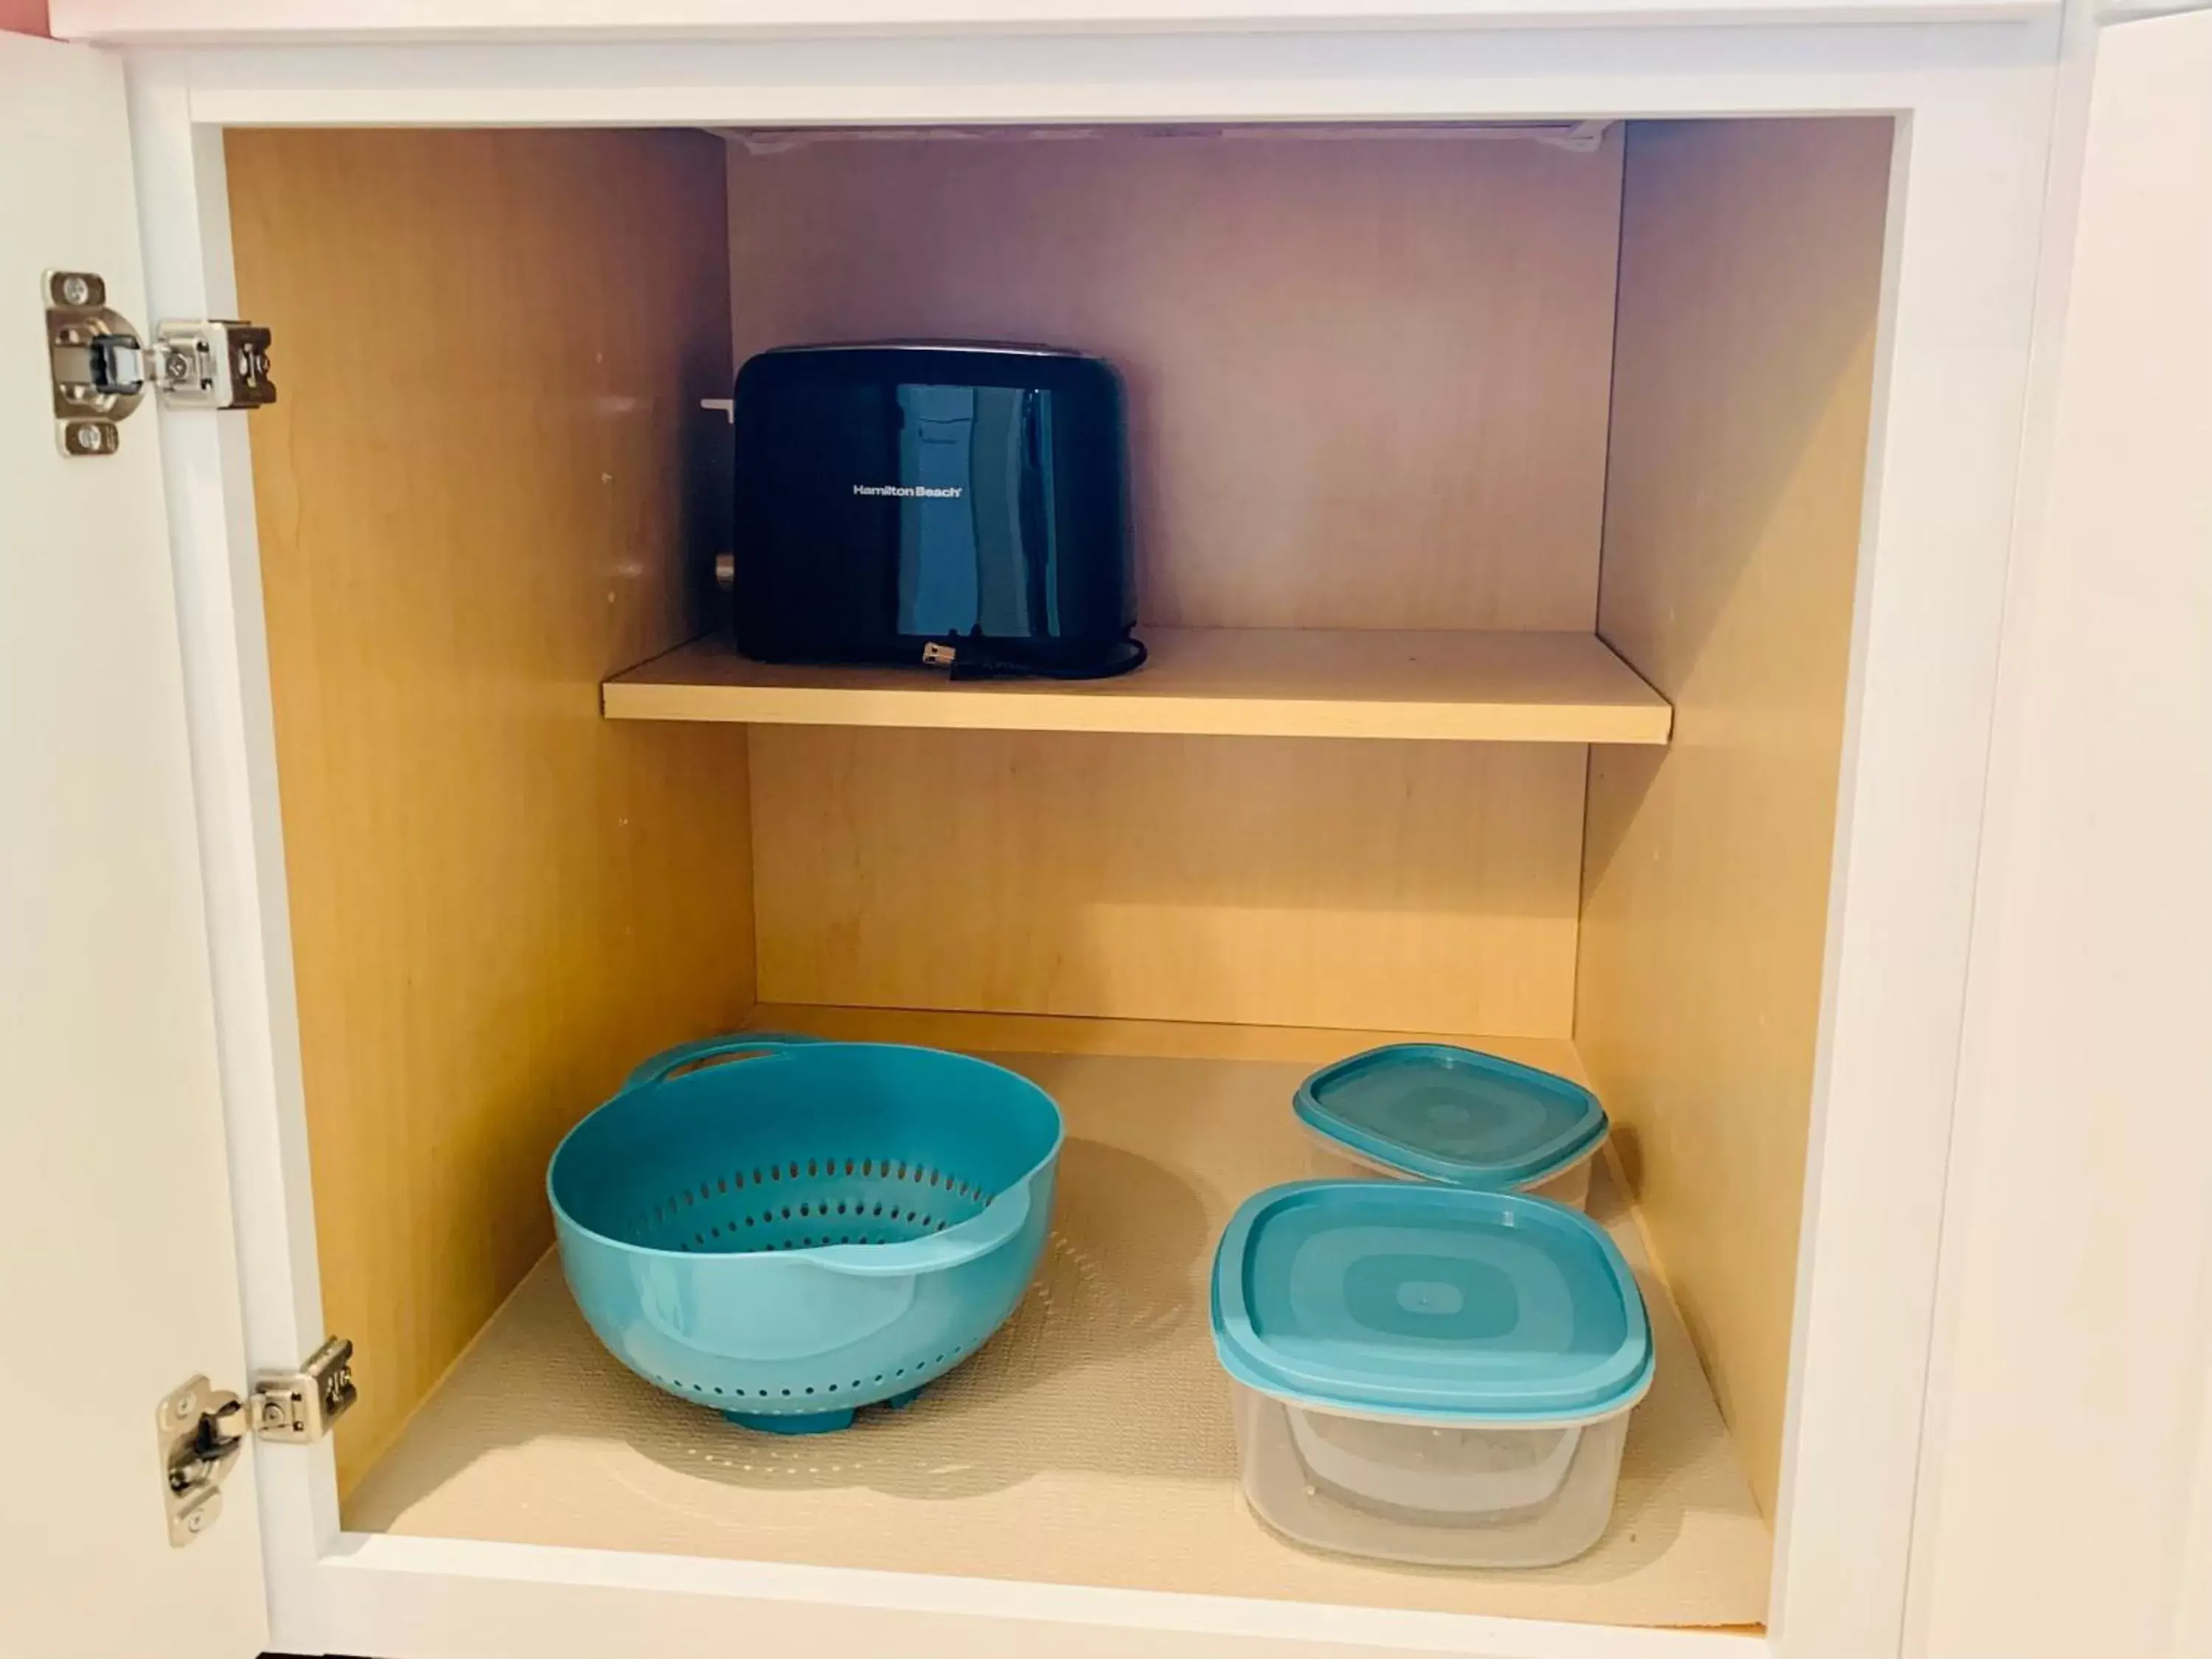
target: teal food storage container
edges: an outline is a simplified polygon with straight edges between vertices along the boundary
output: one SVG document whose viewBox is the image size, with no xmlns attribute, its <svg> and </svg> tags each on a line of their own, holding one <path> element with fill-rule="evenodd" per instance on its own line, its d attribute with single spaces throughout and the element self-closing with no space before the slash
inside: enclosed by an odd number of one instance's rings
<svg viewBox="0 0 2212 1659">
<path fill-rule="evenodd" d="M 1652 1383 L 1656 1357 L 1643 1298 L 1628 1263 L 1604 1231 L 1575 1211 L 1522 1196 L 1404 1182 L 1293 1182 L 1248 1200 L 1225 1230 L 1213 1264 L 1212 1320 L 1217 1353 L 1231 1380 L 1243 1494 L 1260 1519 L 1297 1542 L 1344 1553 L 1441 1566 L 1531 1568 L 1559 1564 L 1589 1550 L 1608 1526 L 1632 1412 Z"/>
<path fill-rule="evenodd" d="M 1312 1144 L 1308 1169 L 1316 1179 L 1381 1175 L 1489 1191 L 1516 1192 L 1577 1209 L 1585 1208 L 1593 1162 L 1609 1130 L 1609 1119 L 1594 1093 L 1568 1079 L 1477 1050 L 1439 1043 L 1400 1043 L 1371 1049 L 1324 1067 L 1304 1080 L 1294 1096 L 1294 1112 Z"/>
</svg>

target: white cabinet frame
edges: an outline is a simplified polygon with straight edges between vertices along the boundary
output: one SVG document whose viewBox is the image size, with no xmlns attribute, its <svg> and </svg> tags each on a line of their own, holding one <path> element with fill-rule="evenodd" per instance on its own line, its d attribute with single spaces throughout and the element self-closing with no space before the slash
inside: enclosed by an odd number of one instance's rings
<svg viewBox="0 0 2212 1659">
<path fill-rule="evenodd" d="M 2042 216 L 2058 29 L 2045 21 L 1952 27 L 1297 35 L 866 39 L 709 45 L 361 46 L 134 52 L 129 61 L 150 309 L 161 315 L 235 315 L 221 132 L 229 125 L 702 125 L 1162 119 L 1382 119 L 1884 112 L 1899 117 L 1795 1334 L 1771 1634 L 1672 1633 L 964 1579 L 343 1533 L 329 1448 L 263 1449 L 259 1487 L 273 1643 L 293 1651 L 507 1659 L 799 1649 L 841 1659 L 867 1648 L 927 1659 L 1048 1650 L 1073 1659 L 1252 1659 L 1289 1651 L 1323 1659 L 1416 1650 L 1510 1659 L 1871 1659 L 1899 1650 Z M 161 416 L 211 928 L 250 1365 L 292 1366 L 323 1338 L 246 423 Z"/>
<path fill-rule="evenodd" d="M 550 42 L 599 39 L 728 40 L 826 33 L 991 34 L 1052 30 L 1103 32 L 1370 31 L 1491 25 L 1565 28 L 1700 24 L 1877 24 L 1997 21 L 2057 14 L 2061 0 L 52 0 L 53 26 L 64 37 L 120 45 L 500 40 Z"/>
</svg>

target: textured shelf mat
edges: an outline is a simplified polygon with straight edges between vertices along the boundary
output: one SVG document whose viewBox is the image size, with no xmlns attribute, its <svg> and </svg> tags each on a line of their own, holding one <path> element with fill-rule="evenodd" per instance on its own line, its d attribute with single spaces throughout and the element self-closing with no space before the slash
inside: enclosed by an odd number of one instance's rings
<svg viewBox="0 0 2212 1659">
<path fill-rule="evenodd" d="M 1611 1624 L 1744 1626 L 1765 1619 L 1771 1543 L 1679 1316 L 1648 1264 L 1635 1226 L 1601 1171 L 1592 1204 L 1637 1263 L 1656 1328 L 1657 1381 L 1633 1418 L 1612 1527 L 1596 1548 L 1576 1562 L 1540 1571 L 1464 1571 L 1393 1567 L 1311 1553 L 1282 1540 L 1251 1516 L 1241 1499 L 1226 1385 L 1212 1353 L 1206 1295 L 1213 1241 L 1237 1203 L 1257 1188 L 1306 1173 L 1287 1101 L 1305 1066 L 1231 1060 L 1046 1055 L 1000 1057 L 1054 1092 L 1069 1120 L 1054 1233 L 1036 1281 L 1019 1313 L 981 1353 L 902 1413 L 869 1412 L 842 1433 L 793 1440 L 747 1432 L 640 1382 L 604 1353 L 576 1312 L 552 1255 L 537 1267 L 344 1505 L 351 1530 Z"/>
</svg>

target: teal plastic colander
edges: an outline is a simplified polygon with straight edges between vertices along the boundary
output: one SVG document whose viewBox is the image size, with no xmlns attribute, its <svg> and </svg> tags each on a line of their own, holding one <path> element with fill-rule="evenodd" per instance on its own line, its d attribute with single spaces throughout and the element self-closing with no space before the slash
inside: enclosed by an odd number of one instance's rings
<svg viewBox="0 0 2212 1659">
<path fill-rule="evenodd" d="M 977 1350 L 1019 1303 L 1047 1236 L 1063 1123 L 1056 1104 L 1035 1083 L 981 1060 L 927 1048 L 741 1032 L 671 1049 L 639 1067 L 618 1094 L 583 1120 L 555 1151 L 547 1179 L 565 1277 L 592 1329 L 622 1362 L 655 1385 L 749 1427 L 794 1434 L 842 1428 L 862 1405 L 898 1403 Z"/>
</svg>

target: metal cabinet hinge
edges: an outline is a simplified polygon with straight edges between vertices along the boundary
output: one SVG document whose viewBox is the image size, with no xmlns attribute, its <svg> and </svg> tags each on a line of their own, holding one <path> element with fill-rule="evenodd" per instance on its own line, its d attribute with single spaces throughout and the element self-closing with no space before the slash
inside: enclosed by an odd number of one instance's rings
<svg viewBox="0 0 2212 1659">
<path fill-rule="evenodd" d="M 206 1532 L 222 1512 L 222 1483 L 234 1466 L 246 1435 L 287 1443 L 306 1443 L 319 1439 L 358 1399 L 349 1365 L 354 1350 L 350 1340 L 332 1337 L 298 1371 L 260 1374 L 247 1398 L 213 1388 L 204 1376 L 195 1376 L 164 1398 L 156 1409 L 156 1425 L 169 1541 L 180 1548 Z"/>
<path fill-rule="evenodd" d="M 156 1425 L 169 1540 L 173 1548 L 185 1547 L 204 1533 L 220 1516 L 222 1497 L 220 1486 L 237 1460 L 246 1428 L 241 1401 L 235 1393 L 214 1389 L 204 1376 L 199 1375 L 169 1394 L 156 1409 Z"/>
<path fill-rule="evenodd" d="M 137 409 L 149 389 L 171 407 L 210 410 L 248 410 L 272 404 L 277 393 L 270 375 L 270 330 L 239 321 L 162 321 L 149 347 L 127 318 L 107 306 L 104 278 L 87 271 L 48 271 L 43 277 L 53 410 L 62 453 L 73 458 L 109 455 L 119 449 L 119 423 Z"/>
<path fill-rule="evenodd" d="M 332 1336 L 295 1373 L 264 1373 L 257 1377 L 250 1402 L 254 1432 L 261 1438 L 291 1443 L 307 1443 L 321 1438 L 333 1423 L 356 1403 L 358 1393 L 349 1368 L 355 1348 L 351 1340 Z"/>
</svg>

